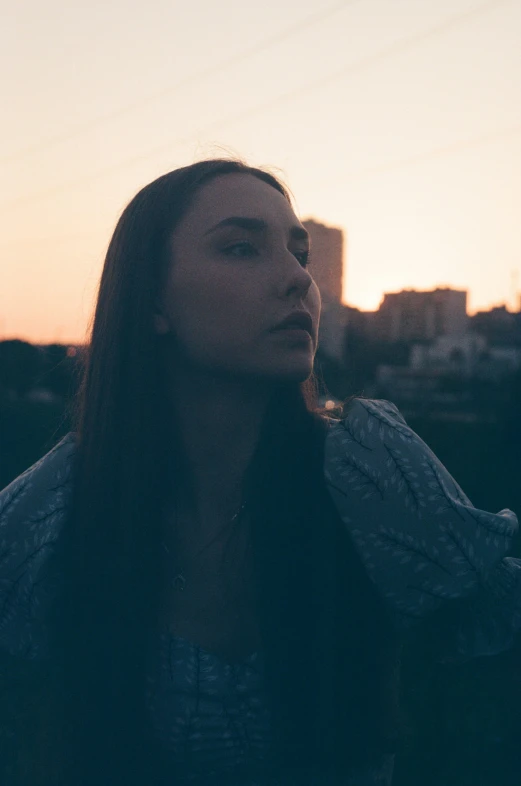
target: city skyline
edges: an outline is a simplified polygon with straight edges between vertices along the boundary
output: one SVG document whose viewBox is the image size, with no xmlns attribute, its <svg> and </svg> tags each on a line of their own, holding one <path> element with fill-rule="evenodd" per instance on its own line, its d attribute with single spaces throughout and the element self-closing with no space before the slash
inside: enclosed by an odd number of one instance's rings
<svg viewBox="0 0 521 786">
<path fill-rule="evenodd" d="M 347 266 L 343 302 L 365 311 L 375 311 L 385 294 L 408 288 L 425 291 L 441 287 L 468 290 L 469 314 L 503 304 L 517 309 L 521 266 L 521 239 L 518 227 L 521 204 L 521 110 L 518 98 L 521 85 L 521 3 L 517 0 L 351 0 L 323 5 L 316 0 L 267 1 L 252 26 L 250 10 L 235 0 L 226 0 L 219 6 L 198 0 L 178 13 L 162 0 L 153 0 L 144 8 L 131 8 L 116 0 L 97 6 L 75 0 L 65 8 L 55 0 L 44 6 L 30 0 L 23 6 L 8 9 L 0 63 L 7 74 L 1 157 L 3 175 L 0 185 L 0 251 L 3 275 L 0 290 L 0 333 L 3 338 L 72 342 L 84 339 L 106 248 L 120 212 L 140 187 L 166 171 L 209 156 L 235 154 L 256 165 L 272 167 L 292 189 L 297 214 L 345 230 Z"/>
<path fill-rule="evenodd" d="M 321 330 L 326 321 L 326 316 L 328 326 L 333 318 L 332 328 L 337 330 L 343 321 L 347 320 L 344 328 L 348 326 L 350 312 L 359 312 L 360 316 L 366 318 L 382 317 L 387 318 L 389 310 L 389 302 L 400 303 L 410 302 L 410 296 L 419 296 L 418 302 L 422 302 L 419 298 L 426 298 L 426 303 L 434 301 L 440 297 L 444 299 L 448 296 L 464 296 L 457 299 L 464 304 L 456 306 L 466 318 L 480 318 L 484 316 L 488 318 L 500 319 L 521 316 L 521 294 L 519 294 L 519 302 L 517 310 L 510 310 L 505 303 L 491 306 L 487 309 L 480 309 L 471 313 L 467 307 L 468 297 L 468 290 L 448 287 L 437 287 L 427 290 L 420 290 L 412 288 L 404 288 L 395 292 L 387 292 L 383 293 L 381 302 L 375 310 L 364 310 L 346 303 L 342 300 L 336 301 L 330 297 L 322 300 L 322 308 Z M 20 340 L 42 346 L 53 344 L 70 345 L 72 351 L 74 346 L 82 346 L 85 342 L 83 336 L 65 341 L 58 336 L 52 339 L 41 340 L 19 335 L 3 335 L 1 331 L 2 319 L 0 314 L 0 341 Z M 388 330 L 384 330 L 382 336 L 389 341 L 406 341 L 411 340 L 401 335 L 394 338 Z M 468 331 L 469 326 L 456 328 L 455 332 L 458 336 Z M 428 324 L 433 315 L 417 313 L 420 320 L 426 319 Z M 375 338 L 379 328 L 375 327 Z"/>
</svg>

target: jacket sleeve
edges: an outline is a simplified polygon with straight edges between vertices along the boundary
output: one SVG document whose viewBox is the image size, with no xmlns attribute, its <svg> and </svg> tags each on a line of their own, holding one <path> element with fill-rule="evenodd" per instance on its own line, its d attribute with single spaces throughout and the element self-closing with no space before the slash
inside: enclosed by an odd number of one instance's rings
<svg viewBox="0 0 521 786">
<path fill-rule="evenodd" d="M 343 420 L 331 424 L 326 441 L 324 473 L 328 489 L 340 515 L 347 527 L 369 575 L 385 599 L 398 628 L 405 629 L 436 612 L 435 619 L 441 621 L 440 634 L 444 636 L 442 660 L 459 660 L 498 653 L 509 648 L 521 627 L 521 560 L 507 556 L 518 524 L 515 514 L 507 508 L 496 514 L 476 509 L 456 482 L 420 437 L 411 430 L 395 406 L 384 400 L 353 399 Z M 445 609 L 447 625 L 443 624 Z"/>
<path fill-rule="evenodd" d="M 71 468 L 74 443 L 73 434 L 68 434 L 53 449 L 0 492 L 0 651 L 30 659 L 41 659 L 49 656 L 45 625 L 45 613 L 52 598 L 52 582 L 47 580 L 45 569 L 64 521 L 71 494 Z"/>
</svg>

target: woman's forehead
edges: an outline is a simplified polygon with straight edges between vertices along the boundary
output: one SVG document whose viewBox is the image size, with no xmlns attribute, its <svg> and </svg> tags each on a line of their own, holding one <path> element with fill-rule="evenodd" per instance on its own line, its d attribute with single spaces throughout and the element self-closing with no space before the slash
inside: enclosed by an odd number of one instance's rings
<svg viewBox="0 0 521 786">
<path fill-rule="evenodd" d="M 274 187 L 251 174 L 235 173 L 217 177 L 200 188 L 192 205 L 186 215 L 186 224 L 202 233 L 229 217 L 238 216 L 261 219 L 269 225 L 287 224 L 293 226 L 300 223 L 286 197 Z"/>
</svg>

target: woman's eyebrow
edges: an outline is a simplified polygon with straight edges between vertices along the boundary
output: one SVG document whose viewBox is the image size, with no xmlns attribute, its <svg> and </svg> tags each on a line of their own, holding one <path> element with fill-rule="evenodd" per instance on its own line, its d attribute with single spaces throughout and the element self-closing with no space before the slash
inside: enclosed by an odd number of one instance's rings
<svg viewBox="0 0 521 786">
<path fill-rule="evenodd" d="M 219 222 L 203 234 L 207 235 L 221 228 L 229 226 L 235 226 L 253 232 L 266 232 L 269 228 L 267 222 L 262 219 L 250 217 L 238 216 L 231 216 Z M 293 239 L 302 240 L 309 240 L 309 234 L 302 226 L 293 226 L 290 230 L 290 234 Z"/>
</svg>

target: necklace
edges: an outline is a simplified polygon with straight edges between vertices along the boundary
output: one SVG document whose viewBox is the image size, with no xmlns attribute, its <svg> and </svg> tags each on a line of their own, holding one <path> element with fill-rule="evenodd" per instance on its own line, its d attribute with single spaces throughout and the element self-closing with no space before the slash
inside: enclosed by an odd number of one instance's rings
<svg viewBox="0 0 521 786">
<path fill-rule="evenodd" d="M 218 533 L 195 554 L 195 558 L 199 557 L 209 546 L 213 544 L 222 533 L 222 530 L 230 525 L 240 517 L 246 507 L 246 503 L 244 502 L 231 518 L 218 532 Z M 171 581 L 171 585 L 174 590 L 180 591 L 184 591 L 187 582 L 182 566 Z M 170 556 L 170 550 L 164 541 L 161 541 L 162 546 Z"/>
</svg>

